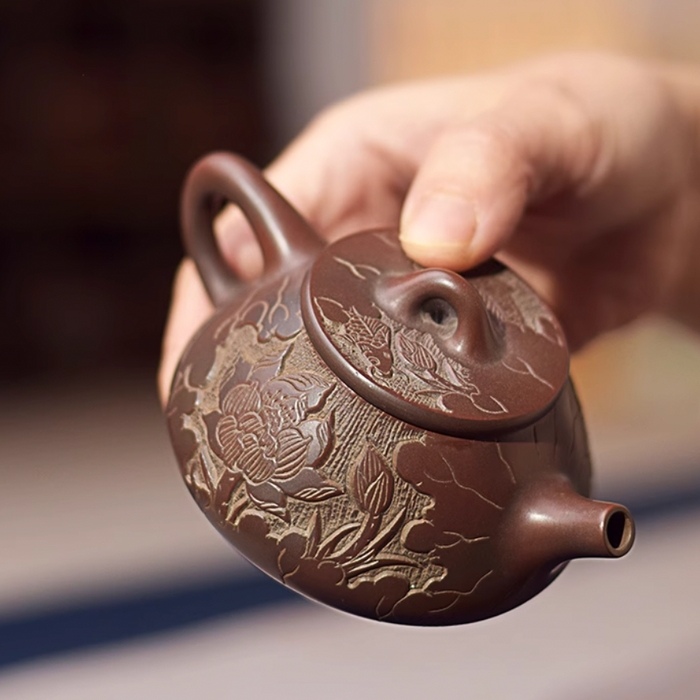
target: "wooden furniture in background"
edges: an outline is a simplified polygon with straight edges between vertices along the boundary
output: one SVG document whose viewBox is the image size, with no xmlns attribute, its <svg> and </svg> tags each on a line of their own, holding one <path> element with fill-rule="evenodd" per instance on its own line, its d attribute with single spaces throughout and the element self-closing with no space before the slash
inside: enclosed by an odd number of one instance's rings
<svg viewBox="0 0 700 700">
<path fill-rule="evenodd" d="M 178 0 L 165 3 L 154 0 L 30 0 L 22 3 L 3 3 L 0 9 L 0 189 L 2 220 L 0 231 L 0 293 L 6 313 L 0 341 L 0 377 L 7 381 L 84 375 L 88 372 L 119 372 L 142 367 L 154 371 L 173 274 L 181 255 L 177 218 L 179 190 L 186 168 L 207 150 L 229 148 L 259 161 L 268 156 L 265 100 L 261 76 L 263 9 L 257 0 Z"/>
</svg>

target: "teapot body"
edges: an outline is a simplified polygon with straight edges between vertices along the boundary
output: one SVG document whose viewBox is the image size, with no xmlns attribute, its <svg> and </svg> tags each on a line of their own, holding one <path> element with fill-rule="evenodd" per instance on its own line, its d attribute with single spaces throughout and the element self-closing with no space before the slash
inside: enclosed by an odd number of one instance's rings
<svg viewBox="0 0 700 700">
<path fill-rule="evenodd" d="M 508 418 L 507 388 L 499 378 L 501 395 L 478 388 L 476 379 L 451 354 L 450 346 L 434 342 L 428 326 L 407 327 L 397 304 L 348 303 L 340 290 L 373 284 L 375 266 L 349 261 L 340 247 L 324 255 L 338 268 L 319 276 L 317 256 L 301 256 L 265 275 L 260 281 L 231 295 L 192 339 L 176 371 L 167 410 L 169 429 L 185 482 L 209 521 L 250 561 L 277 580 L 311 599 L 367 618 L 404 624 L 443 625 L 476 621 L 512 609 L 548 585 L 571 557 L 582 556 L 620 556 L 630 548 L 634 526 L 624 507 L 588 501 L 591 473 L 584 423 L 571 381 L 565 375 L 556 386 L 533 361 L 517 365 L 502 351 L 483 371 L 507 373 L 521 392 L 549 391 L 549 399 L 535 411 L 529 406 L 518 420 Z M 496 345 L 506 343 L 509 333 L 541 335 L 536 342 L 556 343 L 547 324 L 518 324 L 501 313 L 492 323 Z M 390 256 L 402 256 L 395 233 L 378 232 Z M 314 310 L 329 336 L 325 347 L 312 318 Z M 466 409 L 488 418 L 480 429 Z M 440 431 L 440 412 L 451 417 Z"/>
</svg>

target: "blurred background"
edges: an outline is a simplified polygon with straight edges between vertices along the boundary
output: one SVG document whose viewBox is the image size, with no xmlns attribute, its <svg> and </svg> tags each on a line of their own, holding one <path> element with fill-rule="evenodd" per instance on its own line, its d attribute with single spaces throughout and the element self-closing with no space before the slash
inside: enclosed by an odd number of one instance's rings
<svg viewBox="0 0 700 700">
<path fill-rule="evenodd" d="M 408 698 L 455 692 L 470 698 L 700 698 L 700 606 L 700 340 L 663 319 L 649 318 L 601 340 L 573 359 L 573 372 L 586 415 L 597 472 L 597 495 L 629 503 L 639 525 L 638 544 L 623 562 L 577 562 L 547 593 L 503 618 L 449 631 L 396 629 L 359 621 L 301 601 L 242 562 L 203 519 L 181 483 L 167 440 L 155 392 L 155 373 L 172 277 L 181 255 L 177 217 L 179 187 L 188 166 L 207 150 L 237 150 L 262 166 L 322 107 L 364 87 L 419 77 L 484 69 L 558 49 L 605 48 L 641 55 L 700 61 L 697 34 L 700 5 L 690 0 L 262 0 L 30 0 L 0 3 L 0 285 L 4 322 L 0 350 L 0 694 L 1 698 L 183 698 L 210 692 L 254 692 L 266 698 L 288 679 L 287 697 L 378 697 L 387 691 Z"/>
</svg>

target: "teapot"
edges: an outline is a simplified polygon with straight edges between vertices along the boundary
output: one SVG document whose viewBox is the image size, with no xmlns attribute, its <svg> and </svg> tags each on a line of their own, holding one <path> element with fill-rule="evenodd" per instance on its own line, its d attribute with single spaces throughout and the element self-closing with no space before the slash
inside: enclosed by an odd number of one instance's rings
<svg viewBox="0 0 700 700">
<path fill-rule="evenodd" d="M 623 557 L 634 543 L 634 521 L 624 506 L 589 499 L 591 468 L 584 421 L 569 374 L 569 356 L 564 334 L 554 314 L 516 274 L 495 259 L 465 273 L 423 268 L 404 256 L 395 230 L 367 230 L 327 244 L 252 164 L 233 154 L 214 152 L 197 163 L 187 177 L 181 198 L 184 248 L 193 259 L 216 310 L 189 342 L 175 373 L 166 410 L 171 438 L 186 485 L 209 520 L 249 561 L 285 585 L 314 600 L 374 620 L 417 625 L 447 625 L 477 621 L 511 610 L 544 589 L 574 557 Z M 264 256 L 264 274 L 255 282 L 240 281 L 221 256 L 211 227 L 216 204 L 224 199 L 239 207 L 256 235 Z"/>
</svg>

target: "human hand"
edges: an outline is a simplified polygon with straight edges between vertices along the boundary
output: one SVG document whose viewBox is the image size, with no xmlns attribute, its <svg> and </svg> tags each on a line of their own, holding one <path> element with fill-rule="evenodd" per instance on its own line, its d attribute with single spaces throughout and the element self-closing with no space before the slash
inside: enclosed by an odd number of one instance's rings
<svg viewBox="0 0 700 700">
<path fill-rule="evenodd" d="M 699 218 L 700 90 L 695 79 L 673 68 L 599 54 L 557 56 L 482 76 L 451 78 L 374 90 L 352 98 L 322 113 L 266 171 L 267 177 L 322 234 L 331 239 L 366 228 L 399 226 L 405 252 L 421 264 L 462 271 L 496 254 L 525 278 L 551 306 L 561 321 L 572 349 L 577 349 L 598 334 L 620 326 L 644 312 L 673 304 Z M 177 275 L 158 384 L 164 400 L 178 358 L 188 340 L 212 310 L 191 261 L 185 261 Z M 263 268 L 260 251 L 238 210 L 230 207 L 219 216 L 215 226 L 224 257 L 243 278 L 254 277 Z"/>
</svg>

